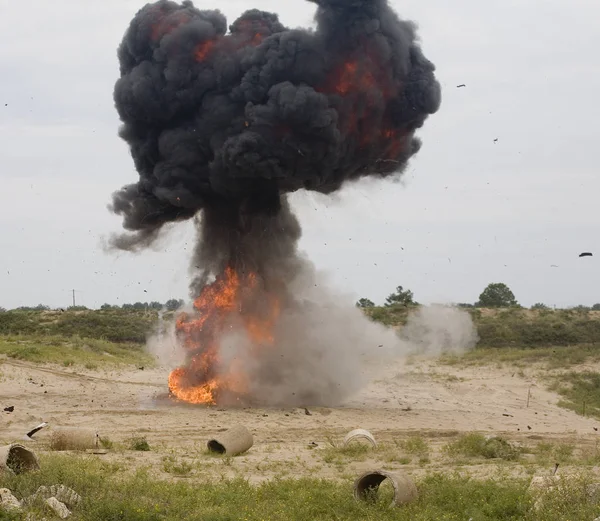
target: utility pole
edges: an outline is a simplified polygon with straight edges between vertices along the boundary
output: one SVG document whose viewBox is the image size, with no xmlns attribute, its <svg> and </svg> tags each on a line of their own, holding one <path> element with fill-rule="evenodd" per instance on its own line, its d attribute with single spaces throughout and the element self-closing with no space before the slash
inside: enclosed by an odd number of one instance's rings
<svg viewBox="0 0 600 521">
<path fill-rule="evenodd" d="M 74 308 L 76 306 L 75 293 L 75 289 L 73 289 L 72 292 L 72 304 Z"/>
</svg>

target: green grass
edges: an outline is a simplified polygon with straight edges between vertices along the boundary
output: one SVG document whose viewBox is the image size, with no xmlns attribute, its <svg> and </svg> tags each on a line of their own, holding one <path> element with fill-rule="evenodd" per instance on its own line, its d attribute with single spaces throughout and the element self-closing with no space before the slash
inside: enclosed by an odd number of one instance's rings
<svg viewBox="0 0 600 521">
<path fill-rule="evenodd" d="M 83 338 L 76 336 L 70 337 L 34 335 L 2 335 L 0 339 L 0 354 L 13 359 L 39 363 L 51 363 L 60 364 L 65 367 L 78 366 L 83 366 L 88 369 L 95 369 L 100 364 L 137 364 L 141 362 L 148 365 L 152 364 L 152 358 L 145 353 L 141 345 L 132 343 L 124 343 L 116 344 L 106 340 Z"/>
<path fill-rule="evenodd" d="M 516 308 L 489 310 L 471 308 L 465 309 L 471 316 L 478 333 L 480 347 L 525 347 L 536 348 L 548 346 L 568 346 L 584 344 L 590 345 L 597 344 L 600 337 L 600 313 L 592 311 L 570 310 L 531 310 Z M 373 320 L 389 326 L 400 327 L 406 323 L 409 313 L 415 308 L 400 306 L 364 308 L 364 312 Z"/>
<path fill-rule="evenodd" d="M 390 508 L 386 500 L 373 503 L 356 502 L 352 496 L 351 480 L 338 482 L 314 479 L 280 479 L 253 486 L 243 479 L 208 481 L 172 479 L 159 481 L 143 469 L 133 473 L 124 472 L 122 466 L 85 456 L 42 455 L 41 471 L 17 476 L 0 475 L 0 487 L 9 488 L 20 499 L 27 497 L 40 486 L 60 483 L 72 488 L 83 497 L 83 503 L 73 508 L 73 521 L 230 521 L 236 520 L 253 521 L 379 521 L 383 520 L 412 521 L 465 521 L 471 518 L 475 521 L 559 521 L 592 519 L 599 514 L 599 507 L 588 500 L 583 492 L 586 477 L 546 498 L 538 510 L 532 509 L 533 499 L 527 492 L 528 480 L 514 479 L 478 480 L 462 476 L 429 475 L 417 483 L 420 495 L 416 503 L 400 508 Z M 0 514 L 0 520 L 23 520 L 28 512 L 18 515 Z M 40 503 L 32 511 L 38 515 L 49 517 Z"/>
<path fill-rule="evenodd" d="M 546 442 L 540 442 L 536 447 L 534 453 L 536 456 L 539 463 L 546 466 L 555 463 L 563 464 L 570 463 L 573 459 L 575 448 L 573 444 L 569 443 L 558 443 L 558 444 Z M 584 458 L 579 463 L 585 463 L 588 458 L 584 454 Z"/>
<path fill-rule="evenodd" d="M 560 406 L 570 409 L 580 414 L 600 419 L 600 373 L 588 371 L 583 372 L 570 372 L 560 375 L 554 376 L 555 382 L 551 388 L 560 394 L 563 398 L 559 403 Z"/>
<path fill-rule="evenodd" d="M 529 310 L 516 308 L 489 310 L 470 308 L 466 312 L 470 313 L 478 332 L 480 347 L 530 347 L 588 345 L 598 344 L 600 336 L 600 312 L 576 310 Z M 69 337 L 76 335 L 87 338 L 102 339 L 117 343 L 126 342 L 144 343 L 148 333 L 158 325 L 158 313 L 154 311 L 143 311 L 112 309 L 106 310 L 28 311 L 11 311 L 0 313 L 0 335 L 43 335 Z M 389 326 L 400 327 L 406 323 L 409 314 L 416 307 L 391 306 L 385 307 L 364 308 L 364 312 L 373 320 Z M 168 320 L 173 317 L 173 313 L 167 313 L 164 318 Z"/>
<path fill-rule="evenodd" d="M 43 335 L 69 337 L 76 335 L 87 338 L 104 339 L 113 342 L 127 342 L 144 343 L 147 335 L 157 323 L 158 316 L 157 312 L 114 310 L 72 311 L 11 311 L 0 313 L 0 334 L 5 335 L 23 334 L 28 335 Z"/>
<path fill-rule="evenodd" d="M 330 463 L 341 464 L 350 461 L 364 461 L 373 453 L 377 450 L 370 445 L 365 443 L 360 443 L 356 442 L 345 446 L 339 446 L 332 444 L 319 452 L 319 454 L 325 463 Z"/>
<path fill-rule="evenodd" d="M 172 474 L 176 476 L 185 476 L 191 473 L 193 469 L 193 467 L 191 463 L 183 459 L 179 459 L 172 455 L 164 456 L 162 463 L 162 470 L 168 474 Z"/>
<path fill-rule="evenodd" d="M 452 457 L 461 456 L 472 458 L 497 459 L 497 458 L 509 461 L 514 461 L 519 459 L 521 452 L 517 447 L 500 437 L 486 437 L 478 433 L 469 433 L 461 435 L 457 440 L 450 443 L 444 447 L 444 452 Z"/>
<path fill-rule="evenodd" d="M 145 437 L 135 437 L 129 440 L 129 449 L 135 451 L 150 451 L 151 449 L 149 443 Z"/>
<path fill-rule="evenodd" d="M 405 440 L 400 443 L 401 448 L 407 453 L 413 455 L 424 457 L 429 455 L 429 451 L 430 449 L 428 443 L 420 436 L 412 436 Z"/>
<path fill-rule="evenodd" d="M 546 369 L 561 369 L 590 362 L 600 361 L 600 346 L 594 345 L 578 345 L 566 347 L 508 348 L 477 348 L 462 355 L 445 355 L 440 358 L 440 362 L 450 365 L 475 365 L 510 364 L 519 367 L 526 367 L 536 363 L 543 364 Z"/>
</svg>

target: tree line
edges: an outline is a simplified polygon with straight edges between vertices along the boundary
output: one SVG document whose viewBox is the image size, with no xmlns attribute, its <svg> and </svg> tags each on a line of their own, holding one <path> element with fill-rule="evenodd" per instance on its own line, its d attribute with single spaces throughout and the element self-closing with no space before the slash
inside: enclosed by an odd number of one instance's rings
<svg viewBox="0 0 600 521">
<path fill-rule="evenodd" d="M 498 308 L 521 307 L 511 289 L 504 283 L 490 283 L 479 296 L 478 301 L 472 304 L 468 303 L 459 303 L 457 307 L 472 308 Z M 383 307 L 400 306 L 417 306 L 418 304 L 414 299 L 414 295 L 411 290 L 405 289 L 401 286 L 397 286 L 396 291 L 386 297 Z M 367 308 L 376 307 L 376 304 L 371 300 L 367 298 L 361 298 L 356 302 L 356 306 L 360 308 Z M 600 311 L 600 302 L 590 307 L 586 306 L 577 306 L 575 309 L 583 311 L 588 310 Z M 550 307 L 542 303 L 536 303 L 530 308 L 539 310 L 550 309 Z"/>
<path fill-rule="evenodd" d="M 169 299 L 164 304 L 156 301 L 150 302 L 143 302 L 127 303 L 120 305 L 104 304 L 99 308 L 102 310 L 132 310 L 141 311 L 154 310 L 159 311 L 164 309 L 168 311 L 175 311 L 183 307 L 185 303 L 183 299 Z M 51 307 L 43 304 L 40 304 L 36 306 L 23 306 L 13 309 L 13 311 L 49 311 L 53 309 Z M 81 311 L 90 310 L 85 306 L 71 306 L 64 308 L 57 308 L 62 311 Z M 0 307 L 0 312 L 6 312 L 6 308 Z"/>
<path fill-rule="evenodd" d="M 505 283 L 491 283 L 481 293 L 477 302 L 473 303 L 459 303 L 457 307 L 470 308 L 498 308 L 521 307 L 511 289 Z M 143 302 L 127 303 L 120 305 L 104 304 L 99 308 L 103 310 L 129 310 L 136 311 L 159 310 L 176 311 L 185 305 L 184 299 L 177 299 L 173 298 L 161 303 L 156 301 L 150 302 Z M 398 285 L 396 290 L 386 297 L 383 307 L 402 306 L 407 307 L 420 305 L 415 301 L 413 292 Z M 17 311 L 46 311 L 52 309 L 48 306 L 40 304 L 33 307 L 23 306 L 14 309 Z M 368 298 L 361 298 L 355 303 L 358 308 L 374 308 L 378 305 Z M 591 306 L 577 306 L 573 309 L 581 311 L 600 311 L 600 302 Z M 538 310 L 550 309 L 551 307 L 539 302 L 531 306 L 531 309 Z M 71 311 L 88 310 L 86 306 L 72 306 L 64 309 Z M 0 307 L 0 312 L 5 312 L 6 308 Z"/>
</svg>

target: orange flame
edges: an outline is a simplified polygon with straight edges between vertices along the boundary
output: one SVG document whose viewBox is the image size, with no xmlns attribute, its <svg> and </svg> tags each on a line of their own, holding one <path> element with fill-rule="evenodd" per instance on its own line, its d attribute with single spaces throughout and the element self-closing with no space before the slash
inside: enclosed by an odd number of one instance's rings
<svg viewBox="0 0 600 521">
<path fill-rule="evenodd" d="M 268 294 L 262 310 L 256 310 L 256 298 L 260 289 L 257 274 L 240 275 L 229 266 L 217 280 L 203 289 L 200 295 L 194 302 L 195 313 L 193 317 L 183 312 L 178 318 L 176 327 L 184 346 L 189 351 L 189 359 L 186 366 L 175 369 L 169 376 L 169 388 L 171 393 L 180 400 L 192 403 L 215 405 L 223 394 L 242 396 L 248 393 L 249 383 L 242 361 L 238 358 L 227 361 L 222 359 L 219 352 L 219 342 L 221 334 L 232 324 L 231 319 L 235 316 L 241 318 L 241 322 L 252 345 L 251 355 L 264 346 L 274 345 L 273 329 L 280 310 L 279 299 Z M 246 311 L 244 304 L 249 301 L 254 305 Z"/>
<path fill-rule="evenodd" d="M 406 132 L 401 132 L 400 135 L 396 129 L 384 129 L 381 134 L 385 138 L 390 141 L 389 142 L 386 148 L 388 158 L 391 159 L 396 158 L 402 152 L 405 147 L 407 143 L 406 136 L 407 136 Z"/>
<path fill-rule="evenodd" d="M 195 53 L 195 57 L 197 61 L 204 61 L 212 50 L 215 44 L 215 40 L 210 40 L 203 42 L 196 47 Z"/>
</svg>

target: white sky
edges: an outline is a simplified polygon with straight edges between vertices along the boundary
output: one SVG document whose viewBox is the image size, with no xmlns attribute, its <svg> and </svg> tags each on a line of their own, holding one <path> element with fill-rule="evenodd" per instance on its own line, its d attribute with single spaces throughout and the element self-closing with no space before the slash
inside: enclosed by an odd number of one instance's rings
<svg viewBox="0 0 600 521">
<path fill-rule="evenodd" d="M 292 198 L 305 230 L 301 246 L 317 266 L 331 274 L 333 285 L 379 302 L 399 284 L 412 289 L 420 302 L 473 302 L 489 282 L 506 282 L 524 306 L 540 301 L 550 305 L 565 306 L 600 302 L 600 244 L 597 195 L 600 191 L 596 154 L 600 118 L 599 5 L 596 0 L 483 1 L 479 0 L 395 0 L 391 2 L 401 16 L 418 22 L 425 55 L 435 63 L 443 91 L 442 106 L 420 133 L 425 145 L 408 169 L 403 183 L 369 182 L 350 187 L 333 198 L 301 193 Z M 120 219 L 105 209 L 113 191 L 137 179 L 126 144 L 117 137 L 119 123 L 111 95 L 118 72 L 116 49 L 133 15 L 146 2 L 134 0 L 30 0 L 25 3 L 0 0 L 0 71 L 0 307 L 43 304 L 66 307 L 75 288 L 78 302 L 86 306 L 187 297 L 188 260 L 193 238 L 191 225 L 178 226 L 160 252 L 108 255 L 101 249 L 101 238 L 120 229 Z M 230 22 L 251 6 L 279 13 L 284 25 L 310 26 L 315 5 L 299 0 L 207 0 L 195 3 L 202 8 L 220 7 Z M 581 251 L 594 251 L 598 257 L 578 259 Z"/>
</svg>

